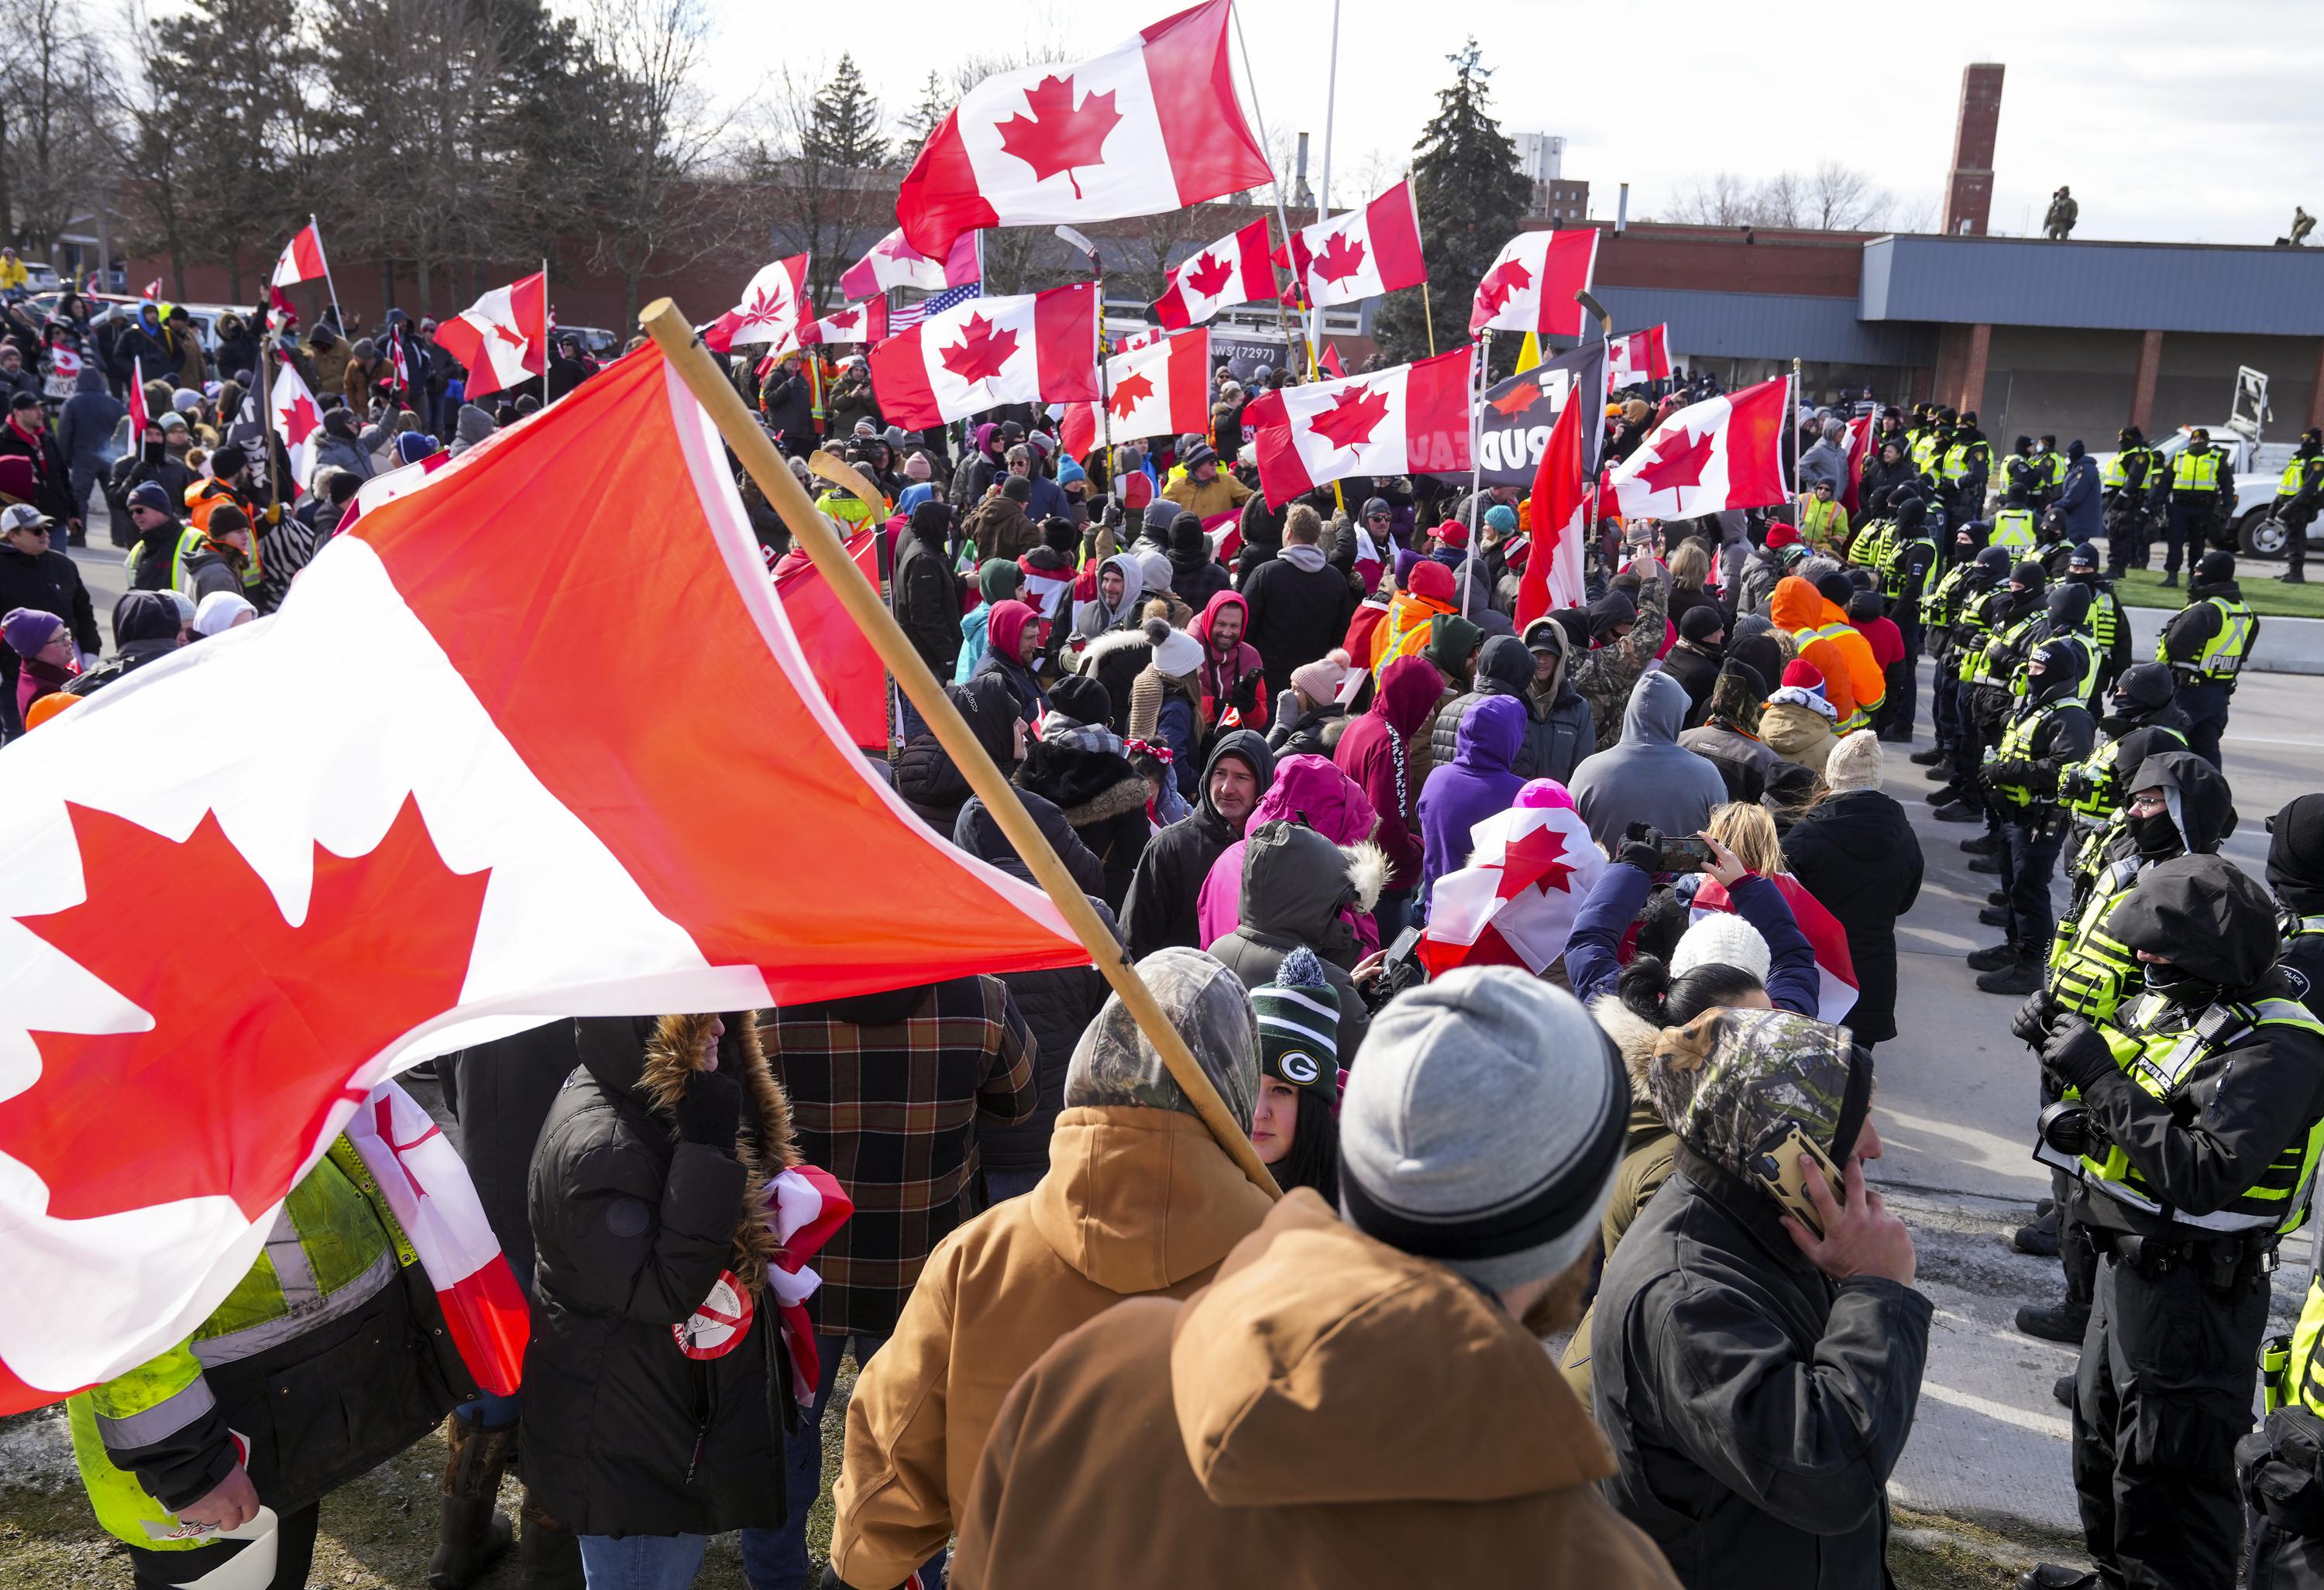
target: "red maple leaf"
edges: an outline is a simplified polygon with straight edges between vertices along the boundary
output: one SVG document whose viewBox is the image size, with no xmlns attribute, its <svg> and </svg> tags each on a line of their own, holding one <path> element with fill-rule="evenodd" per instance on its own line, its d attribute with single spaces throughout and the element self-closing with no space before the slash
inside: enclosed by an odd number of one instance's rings
<svg viewBox="0 0 2324 1590">
<path fill-rule="evenodd" d="M 1334 233 L 1327 241 L 1311 266 L 1313 273 L 1323 281 L 1335 282 L 1353 275 L 1361 268 L 1365 253 L 1364 246 L 1343 233 Z"/>
<path fill-rule="evenodd" d="M 512 326 L 495 322 L 491 325 L 492 333 L 500 339 L 521 350 L 527 346 L 529 339 Z"/>
<path fill-rule="evenodd" d="M 1569 893 L 1573 868 L 1562 859 L 1567 855 L 1564 835 L 1554 828 L 1545 826 L 1526 832 L 1507 846 L 1497 897 L 1506 900 L 1534 886 Z"/>
<path fill-rule="evenodd" d="M 1205 253 L 1187 271 L 1185 280 L 1188 288 L 1204 298 L 1210 299 L 1218 297 L 1234 272 L 1229 262 Z"/>
<path fill-rule="evenodd" d="M 1026 93 L 1027 109 L 998 125 L 1004 151 L 1029 164 L 1038 182 L 1062 172 L 1067 175 L 1076 200 L 1084 197 L 1073 168 L 1102 164 L 1102 145 L 1122 118 L 1116 110 L 1114 91 L 1088 95 L 1076 107 L 1071 74 L 1064 78 L 1047 77 Z"/>
<path fill-rule="evenodd" d="M 1697 436 L 1682 429 L 1656 442 L 1649 462 L 1637 470 L 1633 478 L 1655 492 L 1695 486 L 1715 450 L 1716 430 L 1706 430 Z"/>
<path fill-rule="evenodd" d="M 850 308 L 835 314 L 829 317 L 830 323 L 835 326 L 844 331 L 852 328 L 861 317 L 860 309 Z"/>
<path fill-rule="evenodd" d="M 88 896 L 81 905 L 18 921 L 152 1016 L 149 1031 L 99 1034 L 37 1033 L 41 1080 L 0 1105 L 0 1153 L 29 1165 L 47 1184 L 51 1216 L 76 1220 L 198 1197 L 226 1195 L 254 1218 L 286 1192 L 330 1109 L 359 1067 L 406 1031 L 456 1005 L 466 975 L 489 874 L 456 875 L 446 867 L 410 796 L 371 853 L 346 859 L 318 847 L 305 920 L 294 926 L 210 813 L 181 844 L 115 815 L 68 804 Z M 202 901 L 198 940 L 189 942 L 181 918 L 150 907 L 157 887 L 170 898 Z"/>
<path fill-rule="evenodd" d="M 1138 402 L 1153 395 L 1155 389 L 1150 380 L 1143 372 L 1132 372 L 1112 387 L 1108 404 L 1115 418 L 1126 419 Z"/>
<path fill-rule="evenodd" d="M 320 418 L 310 399 L 304 392 L 295 397 L 288 407 L 279 411 L 290 446 L 295 447 L 302 446 L 320 427 Z"/>
<path fill-rule="evenodd" d="M 1372 432 L 1386 417 L 1389 404 L 1384 394 L 1366 385 L 1341 392 L 1333 409 L 1320 413 L 1308 422 L 1311 429 L 1338 448 L 1351 447 L 1369 440 Z"/>
<path fill-rule="evenodd" d="M 1489 406 L 1505 417 L 1513 418 L 1533 405 L 1542 394 L 1536 383 L 1529 381 L 1521 382 L 1501 397 L 1489 400 Z"/>
<path fill-rule="evenodd" d="M 941 351 L 941 361 L 945 368 L 971 384 L 998 374 L 1019 348 L 1018 334 L 1013 330 L 1001 330 L 996 334 L 989 318 L 974 314 L 964 324 L 962 342 Z"/>
<path fill-rule="evenodd" d="M 1532 279 L 1529 271 L 1521 262 L 1512 259 L 1499 263 L 1480 281 L 1478 292 L 1478 306 L 1489 316 L 1498 312 L 1508 300 L 1516 290 L 1530 285 Z"/>
</svg>

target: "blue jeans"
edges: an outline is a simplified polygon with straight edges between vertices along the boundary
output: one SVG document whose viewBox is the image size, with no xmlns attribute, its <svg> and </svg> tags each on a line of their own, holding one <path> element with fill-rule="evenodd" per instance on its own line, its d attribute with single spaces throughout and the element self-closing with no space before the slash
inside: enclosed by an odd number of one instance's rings
<svg viewBox="0 0 2324 1590">
<path fill-rule="evenodd" d="M 588 1590 L 686 1590 L 694 1581 L 705 1554 L 708 1536 L 701 1534 L 671 1535 L 581 1536 L 579 1541 Z"/>
<path fill-rule="evenodd" d="M 821 1424 L 831 1400 L 839 1364 L 851 1338 L 846 1336 L 816 1336 L 820 1374 L 814 1408 L 802 1412 L 802 1430 L 787 1438 L 787 1522 L 779 1529 L 745 1529 L 740 1543 L 749 1590 L 804 1590 L 811 1582 L 807 1532 L 809 1514 L 820 1493 L 822 1465 Z M 946 1554 L 941 1550 L 921 1572 L 926 1590 L 942 1590 Z M 853 1337 L 859 1367 L 868 1363 L 886 1343 L 887 1337 Z"/>
<path fill-rule="evenodd" d="M 502 1396 L 487 1392 L 480 1392 L 476 1398 L 459 1406 L 454 1412 L 485 1430 L 499 1430 L 512 1428 L 519 1422 L 521 1404 L 519 1395 Z"/>
</svg>

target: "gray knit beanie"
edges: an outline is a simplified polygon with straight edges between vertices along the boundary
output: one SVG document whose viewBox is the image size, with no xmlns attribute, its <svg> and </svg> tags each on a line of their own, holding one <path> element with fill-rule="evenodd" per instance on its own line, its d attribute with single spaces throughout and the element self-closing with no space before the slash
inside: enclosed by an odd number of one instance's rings
<svg viewBox="0 0 2324 1590">
<path fill-rule="evenodd" d="M 1340 1117 L 1342 1213 L 1352 1226 L 1399 1250 L 1437 1261 L 1496 1293 L 1558 1274 L 1576 1262 L 1595 1235 L 1620 1163 L 1629 1107 L 1628 1079 L 1612 1044 L 1572 995 L 1506 968 L 1460 969 L 1392 1002 L 1375 1018 L 1351 1075 Z"/>
</svg>

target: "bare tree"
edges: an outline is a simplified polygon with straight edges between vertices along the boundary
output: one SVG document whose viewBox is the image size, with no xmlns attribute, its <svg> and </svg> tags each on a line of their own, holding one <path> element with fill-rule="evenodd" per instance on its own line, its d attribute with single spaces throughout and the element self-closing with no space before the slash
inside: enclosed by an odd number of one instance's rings
<svg viewBox="0 0 2324 1590">
<path fill-rule="evenodd" d="M 0 0 L 0 225 L 14 245 L 53 257 L 61 233 L 68 223 L 97 201 L 116 142 L 108 114 L 121 104 L 117 77 L 111 55 L 82 14 L 78 0 Z"/>
<path fill-rule="evenodd" d="M 1683 224 L 1724 226 L 1753 225 L 1845 231 L 1877 229 L 1885 224 L 1895 204 L 1890 193 L 1874 187 L 1866 173 L 1827 161 L 1807 177 L 1787 170 L 1753 185 L 1724 170 L 1708 179 L 1696 177 L 1684 185 L 1663 218 Z"/>
<path fill-rule="evenodd" d="M 796 71 L 787 64 L 768 79 L 749 111 L 751 131 L 739 156 L 739 173 L 766 201 L 777 251 L 809 255 L 809 296 L 818 304 L 833 301 L 836 280 L 846 266 L 893 225 L 892 198 L 899 171 L 888 164 L 885 144 L 857 146 L 834 134 L 835 106 L 828 84 L 832 74 L 816 64 Z"/>
<path fill-rule="evenodd" d="M 1682 188 L 1675 201 L 1668 207 L 1668 218 L 1675 223 L 1733 227 L 1753 220 L 1751 197 L 1739 178 L 1723 170 L 1710 179 L 1694 178 Z"/>
<path fill-rule="evenodd" d="M 1866 172 L 1828 160 L 1820 163 L 1806 183 L 1806 222 L 1818 230 L 1868 230 L 1880 228 L 1894 205 L 1892 195 L 1876 188 Z"/>
<path fill-rule="evenodd" d="M 1760 183 L 1751 195 L 1752 224 L 1795 229 L 1807 224 L 1806 183 L 1795 173 L 1786 170 Z"/>
</svg>

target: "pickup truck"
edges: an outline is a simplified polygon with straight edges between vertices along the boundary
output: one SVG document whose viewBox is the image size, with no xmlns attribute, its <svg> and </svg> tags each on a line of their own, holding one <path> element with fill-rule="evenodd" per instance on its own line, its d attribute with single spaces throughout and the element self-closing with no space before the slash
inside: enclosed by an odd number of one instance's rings
<svg viewBox="0 0 2324 1590">
<path fill-rule="evenodd" d="M 2292 443 L 2255 444 L 2239 429 L 2222 425 L 2210 427 L 2211 443 L 2225 453 L 2235 480 L 2236 501 L 2227 535 L 2214 535 L 2216 542 L 2247 556 L 2282 557 L 2286 536 L 2282 526 L 2268 517 L 2281 475 L 2294 450 Z M 2163 456 L 2165 469 L 2187 446 L 2191 427 L 2182 426 L 2153 444 Z M 2310 546 L 2324 546 L 2324 515 L 2310 528 Z M 2103 475 L 2116 455 L 2109 452 L 2091 455 Z"/>
</svg>

